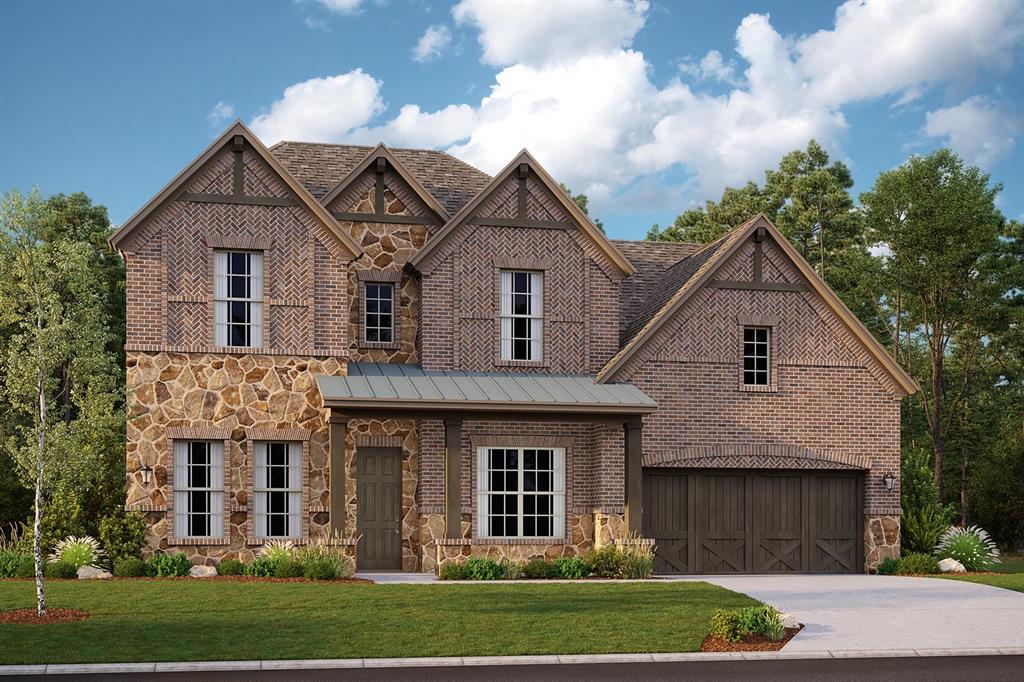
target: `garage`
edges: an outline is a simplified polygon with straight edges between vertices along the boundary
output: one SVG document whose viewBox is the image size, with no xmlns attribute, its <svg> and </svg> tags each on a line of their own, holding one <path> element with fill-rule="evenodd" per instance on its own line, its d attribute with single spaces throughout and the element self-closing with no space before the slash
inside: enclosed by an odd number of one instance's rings
<svg viewBox="0 0 1024 682">
<path fill-rule="evenodd" d="M 644 501 L 643 536 L 656 540 L 655 573 L 670 574 L 769 573 L 805 572 L 816 573 L 860 573 L 863 566 L 863 474 L 857 471 L 714 470 L 649 468 L 644 470 Z"/>
</svg>

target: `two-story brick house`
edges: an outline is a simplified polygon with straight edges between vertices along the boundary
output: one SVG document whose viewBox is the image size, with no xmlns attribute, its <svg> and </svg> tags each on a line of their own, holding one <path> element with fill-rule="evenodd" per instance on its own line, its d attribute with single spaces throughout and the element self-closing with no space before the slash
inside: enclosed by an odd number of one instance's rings
<svg viewBox="0 0 1024 682">
<path fill-rule="evenodd" d="M 209 564 L 227 556 L 250 557 L 267 539 L 329 537 L 353 550 L 360 568 L 420 571 L 467 554 L 522 558 L 569 555 L 632 535 L 655 539 L 659 572 L 861 571 L 898 550 L 899 402 L 916 386 L 764 217 L 754 217 L 711 245 L 609 241 L 526 151 L 493 177 L 441 152 L 285 142 L 268 149 L 242 124 L 237 122 L 111 237 L 127 264 L 127 508 L 143 511 L 151 523 L 151 550 L 179 549 Z"/>
</svg>

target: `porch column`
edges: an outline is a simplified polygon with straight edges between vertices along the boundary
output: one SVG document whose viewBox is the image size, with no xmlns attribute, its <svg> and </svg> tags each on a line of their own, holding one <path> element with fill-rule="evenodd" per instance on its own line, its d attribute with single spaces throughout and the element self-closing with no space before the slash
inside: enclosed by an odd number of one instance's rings
<svg viewBox="0 0 1024 682">
<path fill-rule="evenodd" d="M 635 419 L 624 423 L 625 439 L 625 490 L 626 522 L 627 530 L 639 534 L 642 530 L 642 513 L 643 509 L 642 500 L 642 419 Z"/>
<path fill-rule="evenodd" d="M 462 419 L 457 417 L 452 417 L 444 419 L 445 442 L 445 512 L 446 524 L 445 537 L 450 538 L 461 538 L 461 441 Z"/>
<path fill-rule="evenodd" d="M 346 522 L 345 497 L 345 482 L 346 478 L 345 455 L 345 435 L 347 424 L 347 418 L 343 415 L 336 415 L 332 410 L 330 418 L 330 521 L 332 532 L 344 535 Z"/>
</svg>

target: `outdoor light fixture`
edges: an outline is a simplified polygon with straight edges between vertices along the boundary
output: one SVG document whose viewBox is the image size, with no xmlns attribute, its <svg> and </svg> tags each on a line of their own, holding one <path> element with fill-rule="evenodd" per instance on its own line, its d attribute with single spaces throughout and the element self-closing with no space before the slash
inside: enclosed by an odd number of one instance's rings
<svg viewBox="0 0 1024 682">
<path fill-rule="evenodd" d="M 149 464 L 144 462 L 140 470 L 142 475 L 142 479 L 144 486 L 148 487 L 150 485 L 153 469 Z"/>
<path fill-rule="evenodd" d="M 883 478 L 885 485 L 887 491 L 893 491 L 896 479 L 892 473 L 887 473 Z"/>
</svg>

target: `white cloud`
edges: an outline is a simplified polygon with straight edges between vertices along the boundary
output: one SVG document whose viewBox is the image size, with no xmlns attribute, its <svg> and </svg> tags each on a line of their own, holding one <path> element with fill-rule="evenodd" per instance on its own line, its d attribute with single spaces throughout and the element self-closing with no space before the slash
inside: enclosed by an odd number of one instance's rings
<svg viewBox="0 0 1024 682">
<path fill-rule="evenodd" d="M 928 112 L 925 120 L 924 133 L 931 137 L 944 138 L 947 144 L 970 164 L 987 167 L 1007 156 L 1014 146 L 1015 138 L 1024 132 L 1024 115 L 1018 110 L 1001 107 L 983 97 L 975 96 L 967 99 L 957 105 Z"/>
<path fill-rule="evenodd" d="M 219 101 L 214 106 L 207 116 L 209 123 L 214 126 L 218 126 L 231 119 L 235 116 L 235 108 L 229 103 Z"/>
<path fill-rule="evenodd" d="M 732 63 L 726 63 L 721 53 L 717 50 L 711 50 L 698 62 L 694 63 L 690 61 L 680 63 L 678 67 L 681 73 L 692 76 L 702 80 L 710 79 L 734 85 L 739 85 L 735 77 L 735 69 Z"/>
<path fill-rule="evenodd" d="M 448 106 L 436 112 L 422 112 L 418 105 L 406 105 L 401 108 L 398 115 L 382 126 L 358 128 L 345 137 L 350 141 L 371 144 L 382 141 L 391 146 L 442 148 L 464 139 L 470 135 L 476 125 L 476 113 L 472 106 L 464 104 Z"/>
<path fill-rule="evenodd" d="M 252 119 L 251 128 L 268 145 L 284 139 L 331 142 L 343 140 L 346 133 L 369 122 L 373 117 L 382 113 L 385 108 L 380 92 L 381 82 L 359 69 L 332 77 L 312 79 L 287 87 L 281 98 L 274 102 L 269 109 Z"/>
<path fill-rule="evenodd" d="M 358 11 L 362 5 L 362 0 L 316 0 L 316 2 L 332 13 L 337 14 L 352 14 Z"/>
<path fill-rule="evenodd" d="M 450 29 L 442 24 L 436 24 L 428 27 L 415 46 L 412 51 L 413 59 L 418 62 L 426 62 L 439 58 L 446 47 L 451 43 L 452 37 Z"/>
<path fill-rule="evenodd" d="M 582 0 L 555 2 L 548 0 L 522 0 L 518 2 L 498 2 L 491 0 L 463 0 L 451 10 L 457 24 L 474 24 L 479 30 L 479 41 L 483 49 L 483 62 L 497 66 L 522 64 L 535 66 L 567 58 L 606 53 L 631 44 L 633 38 L 643 26 L 649 3 L 645 0 Z"/>
</svg>

